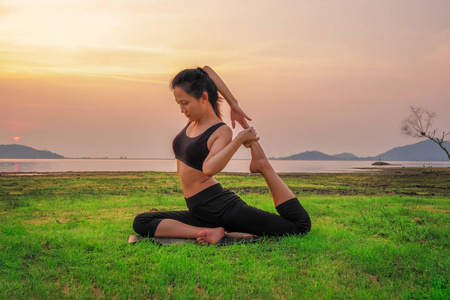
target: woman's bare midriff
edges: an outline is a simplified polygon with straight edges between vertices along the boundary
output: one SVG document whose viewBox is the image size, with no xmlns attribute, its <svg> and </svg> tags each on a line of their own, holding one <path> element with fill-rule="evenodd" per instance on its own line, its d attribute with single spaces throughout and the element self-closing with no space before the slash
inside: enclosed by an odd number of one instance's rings
<svg viewBox="0 0 450 300">
<path fill-rule="evenodd" d="M 184 194 L 185 197 L 188 198 L 192 196 L 213 185 L 218 183 L 214 178 L 206 175 L 202 172 L 191 167 L 178 160 L 177 161 L 177 171 Z"/>
</svg>

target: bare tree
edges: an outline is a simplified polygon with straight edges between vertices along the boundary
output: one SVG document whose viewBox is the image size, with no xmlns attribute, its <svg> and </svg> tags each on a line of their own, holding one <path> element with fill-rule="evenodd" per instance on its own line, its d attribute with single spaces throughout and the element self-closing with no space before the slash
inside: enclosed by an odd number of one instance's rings
<svg viewBox="0 0 450 300">
<path fill-rule="evenodd" d="M 432 128 L 433 120 L 437 117 L 436 113 L 428 111 L 426 108 L 420 107 L 415 107 L 411 106 L 410 108 L 411 114 L 401 122 L 401 133 L 416 138 L 427 138 L 431 140 L 440 146 L 446 153 L 450 161 L 450 155 L 448 150 L 444 147 L 444 142 L 448 142 L 447 137 L 450 133 L 442 132 L 442 138 L 436 137 L 436 131 L 438 130 Z"/>
</svg>

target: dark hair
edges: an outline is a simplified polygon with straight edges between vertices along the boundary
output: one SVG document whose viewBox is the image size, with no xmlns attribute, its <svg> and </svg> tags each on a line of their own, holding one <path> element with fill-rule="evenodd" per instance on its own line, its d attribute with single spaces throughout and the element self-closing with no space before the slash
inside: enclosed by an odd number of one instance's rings
<svg viewBox="0 0 450 300">
<path fill-rule="evenodd" d="M 186 93 L 195 98 L 200 99 L 205 91 L 208 95 L 208 98 L 217 116 L 222 120 L 222 115 L 220 111 L 220 100 L 218 96 L 218 91 L 216 86 L 212 79 L 208 75 L 201 67 L 193 69 L 186 69 L 178 73 L 173 79 L 171 83 L 171 90 L 178 86 L 182 88 Z"/>
</svg>

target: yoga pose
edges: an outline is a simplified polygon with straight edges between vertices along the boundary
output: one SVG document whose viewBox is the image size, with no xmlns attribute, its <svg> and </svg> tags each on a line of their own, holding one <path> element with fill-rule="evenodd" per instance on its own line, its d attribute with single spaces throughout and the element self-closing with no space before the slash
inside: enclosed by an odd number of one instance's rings
<svg viewBox="0 0 450 300">
<path fill-rule="evenodd" d="M 134 220 L 133 229 L 142 236 L 157 237 L 196 238 L 199 243 L 214 244 L 222 239 L 226 231 L 250 233 L 256 235 L 275 236 L 307 233 L 311 227 L 309 215 L 292 192 L 275 172 L 264 153 L 254 128 L 248 126 L 247 120 L 251 120 L 241 109 L 234 97 L 220 77 L 210 67 L 187 69 L 177 74 L 171 82 L 171 87 L 180 110 L 188 119 L 188 124 L 174 139 L 173 148 L 177 162 L 177 171 L 184 194 L 188 210 L 163 212 L 151 212 L 139 214 Z M 241 145 L 250 148 L 252 157 L 249 169 L 253 173 L 260 173 L 266 181 L 273 198 L 274 204 L 279 214 L 267 212 L 248 205 L 231 191 L 222 187 L 213 176 L 224 168 Z M 231 128 L 222 122 L 219 106 L 218 91 L 230 105 L 232 125 L 235 128 L 235 121 L 239 122 L 244 129 L 233 140 Z"/>
</svg>

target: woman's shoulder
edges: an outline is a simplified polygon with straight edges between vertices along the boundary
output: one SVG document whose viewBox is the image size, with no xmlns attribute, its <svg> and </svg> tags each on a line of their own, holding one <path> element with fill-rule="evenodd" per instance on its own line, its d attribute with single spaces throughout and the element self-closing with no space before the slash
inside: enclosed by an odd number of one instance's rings
<svg viewBox="0 0 450 300">
<path fill-rule="evenodd" d="M 212 135 L 226 135 L 233 134 L 232 130 L 231 129 L 227 124 L 223 122 L 219 122 L 209 127 L 208 130 Z"/>
<path fill-rule="evenodd" d="M 215 132 L 215 131 L 219 130 L 223 131 L 224 130 L 231 130 L 231 128 L 223 121 L 219 119 L 218 120 L 214 122 L 210 122 L 209 125 L 205 126 L 208 128 L 205 130 L 210 130 Z"/>
<path fill-rule="evenodd" d="M 213 134 L 215 135 L 228 137 L 232 137 L 232 131 L 231 127 L 229 127 L 226 123 L 222 122 L 220 122 L 213 126 L 217 126 L 217 127 Z"/>
<path fill-rule="evenodd" d="M 230 126 L 224 122 L 221 122 L 217 124 L 218 128 L 219 129 L 223 129 L 221 130 L 232 132 L 232 130 Z"/>
<path fill-rule="evenodd" d="M 217 128 L 211 135 L 208 140 L 208 149 L 210 149 L 213 144 L 224 145 L 225 145 L 231 142 L 233 137 L 232 129 L 226 124 L 224 124 Z"/>
</svg>

